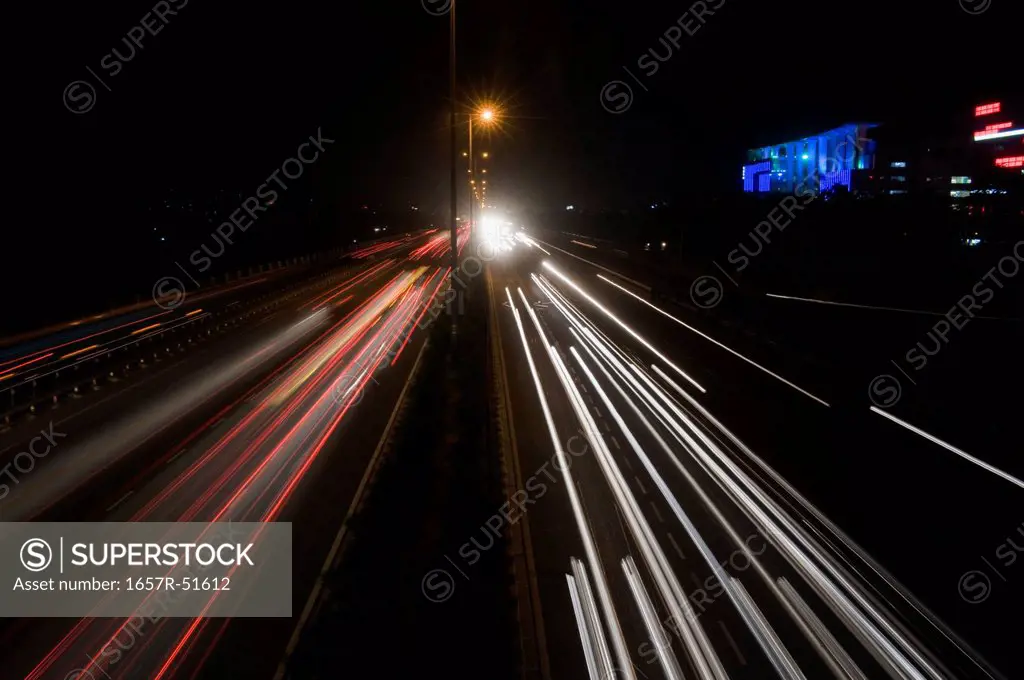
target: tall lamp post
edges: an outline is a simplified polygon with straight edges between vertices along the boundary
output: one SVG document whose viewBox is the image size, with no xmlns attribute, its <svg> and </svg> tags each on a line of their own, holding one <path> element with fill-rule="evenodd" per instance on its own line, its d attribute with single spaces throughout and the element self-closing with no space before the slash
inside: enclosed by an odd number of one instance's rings
<svg viewBox="0 0 1024 680">
<path fill-rule="evenodd" d="M 457 118 L 456 59 L 456 0 L 450 0 L 450 75 L 450 126 L 451 204 L 451 213 L 450 218 L 451 236 L 452 262 L 449 285 L 454 291 L 454 279 L 458 265 L 458 250 L 457 246 L 458 234 L 457 199 L 457 141 L 456 122 Z M 453 333 L 454 331 L 454 317 L 453 319 Z"/>
</svg>

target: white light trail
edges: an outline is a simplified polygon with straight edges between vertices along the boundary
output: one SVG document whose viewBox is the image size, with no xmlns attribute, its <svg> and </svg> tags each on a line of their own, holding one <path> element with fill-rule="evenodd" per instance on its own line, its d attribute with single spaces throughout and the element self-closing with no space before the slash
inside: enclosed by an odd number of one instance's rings
<svg viewBox="0 0 1024 680">
<path fill-rule="evenodd" d="M 597 453 L 598 461 L 640 548 L 644 553 L 646 561 L 656 579 L 663 598 L 676 620 L 682 622 L 681 634 L 695 664 L 704 670 L 703 677 L 724 678 L 724 672 L 705 635 L 700 628 L 684 594 L 654 538 L 635 501 L 611 456 L 595 423 L 583 404 L 582 396 L 578 393 L 565 366 L 547 339 L 537 316 L 520 288 L 518 292 L 544 345 L 548 348 L 548 354 L 575 411 Z M 558 307 L 562 303 L 555 297 L 550 297 Z M 639 513 L 641 525 L 635 518 Z M 643 533 L 645 526 L 648 536 Z M 710 665 L 706 658 L 713 660 Z"/>
<path fill-rule="evenodd" d="M 551 253 L 539 245 L 535 240 L 521 232 L 516 232 L 516 238 L 522 241 L 532 248 L 535 247 L 550 256 Z"/>
<path fill-rule="evenodd" d="M 799 595 L 792 585 L 784 578 L 778 578 L 778 586 L 793 607 L 798 611 L 808 627 L 812 629 L 816 635 L 849 680 L 867 680 L 867 677 L 861 670 L 820 619 Z"/>
<path fill-rule="evenodd" d="M 648 377 L 633 363 L 633 371 L 653 388 L 676 416 L 671 416 L 659 404 L 655 404 L 663 420 L 716 483 L 731 496 L 738 506 L 763 532 L 781 553 L 812 586 L 831 608 L 837 611 L 854 633 L 882 663 L 903 678 L 924 678 L 919 670 L 890 641 L 887 634 L 897 641 L 901 649 L 925 669 L 932 678 L 943 677 L 896 628 L 842 568 L 795 523 L 740 470 L 725 455 Z M 730 470 L 802 544 L 803 550 L 787 536 L 771 517 L 711 459 L 705 448 L 727 465 Z M 836 661 L 799 615 L 794 613 L 793 606 L 779 593 L 775 593 L 829 665 L 836 671 Z M 538 279 L 542 288 L 573 326 L 578 326 L 594 346 L 610 356 L 609 352 L 600 346 L 597 335 L 584 326 L 585 316 L 579 322 L 557 295 L 550 294 Z M 837 586 L 829 580 L 829 576 L 841 583 L 857 602 L 886 633 L 882 633 L 860 611 Z M 723 430 L 718 422 L 677 385 L 673 384 L 692 404 Z M 681 428 L 680 421 L 685 423 L 705 445 L 700 445 Z M 823 563 L 828 575 L 805 553 L 804 548 Z M 665 377 L 663 372 L 655 366 L 655 371 Z M 678 459 L 673 460 L 682 469 Z"/>
<path fill-rule="evenodd" d="M 580 343 L 594 359 L 588 346 L 594 346 L 617 371 L 626 370 L 615 363 L 629 365 L 634 373 L 656 393 L 658 399 L 648 404 L 697 463 L 726 494 L 854 634 L 894 678 L 939 679 L 946 677 L 924 655 L 929 653 L 875 598 L 875 592 L 858 581 L 794 519 L 709 437 L 718 438 L 710 426 L 699 424 L 680 410 L 680 406 L 584 316 L 558 292 L 534 276 L 536 282 L 570 323 L 570 330 L 579 340 L 578 327 L 585 341 Z M 599 432 L 558 355 L 549 347 L 549 354 L 578 415 L 590 431 L 601 462 L 610 455 Z M 842 676 L 846 661 L 827 645 L 824 638 L 814 632 L 814 623 L 794 610 L 794 602 L 780 594 L 779 585 L 773 584 L 772 589 L 835 673 Z M 716 427 L 734 441 L 738 440 L 655 365 L 653 370 L 667 381 Z M 609 483 L 618 497 L 625 485 L 609 478 Z M 629 386 L 637 395 L 642 388 L 634 378 Z M 625 519 L 629 520 L 628 497 L 623 508 Z M 679 459 L 669 452 L 676 466 L 683 469 Z M 753 454 L 739 441 L 739 447 L 754 459 Z M 613 381 L 620 394 L 625 395 L 617 381 Z M 659 581 L 659 589 L 664 597 L 666 590 Z M 579 353 L 572 347 L 571 352 L 579 360 Z M 540 329 L 536 316 L 531 314 L 535 324 Z M 643 542 L 637 537 L 637 544 L 643 549 Z M 601 362 L 596 363 L 608 375 Z M 590 373 L 592 386 L 597 384 Z"/>
<path fill-rule="evenodd" d="M 924 310 L 868 305 L 817 299 L 766 293 L 766 297 L 786 300 L 799 301 L 834 306 L 879 311 L 887 311 L 930 316 L 945 316 L 946 312 L 939 312 Z M 978 315 L 971 318 L 990 320 L 1007 320 L 1006 318 L 1000 317 L 982 316 Z"/>
<path fill-rule="evenodd" d="M 633 297 L 654 310 L 684 327 L 773 377 L 808 397 L 829 408 L 828 403 L 777 374 L 711 337 L 686 323 L 618 284 L 599 274 L 598 278 Z"/>
<path fill-rule="evenodd" d="M 721 488 L 733 498 L 737 505 L 773 542 L 779 551 L 822 597 L 847 615 L 853 633 L 865 642 L 874 644 L 878 652 L 908 677 L 918 679 L 926 677 L 903 655 L 908 654 L 935 680 L 942 680 L 944 676 L 936 670 L 854 583 L 851 576 L 845 572 L 789 517 L 714 443 L 706 436 L 696 424 L 663 395 L 659 394 L 678 419 L 697 435 L 706 446 L 707 451 L 696 447 L 689 451 Z M 874 626 L 834 583 L 839 582 L 865 612 L 892 638 L 898 641 L 903 653 L 894 646 L 886 636 Z M 677 423 L 673 423 L 678 433 L 688 441 L 693 441 Z M 779 527 L 780 523 L 795 537 L 799 545 Z M 728 476 L 715 459 L 728 469 L 733 476 Z M 681 394 L 693 403 L 692 397 L 680 390 Z M 807 553 L 813 554 L 822 567 L 812 560 Z M 774 520 L 761 506 L 774 514 Z M 754 502 L 752 496 L 757 498 L 761 505 Z M 634 371 L 643 375 L 635 366 Z"/>
<path fill-rule="evenodd" d="M 681 630 L 693 661 L 703 677 L 727 680 L 728 676 L 702 628 L 693 613 L 686 596 L 627 483 L 606 445 L 594 419 L 586 407 L 582 396 L 574 384 L 568 369 L 557 354 L 552 349 L 549 354 L 565 390 L 595 452 L 598 462 L 628 526 L 659 588 L 667 607 L 676 621 L 682 623 Z M 571 347 L 572 354 L 580 361 L 579 353 Z M 591 377 L 591 383 L 596 386 L 596 381 Z M 587 370 L 586 364 L 581 364 Z"/>
<path fill-rule="evenodd" d="M 958 448 L 876 407 L 872 406 L 870 410 L 888 419 L 942 447 L 972 463 L 1012 483 L 1019 487 L 1024 488 L 1024 482 L 1010 474 L 965 452 Z"/>
<path fill-rule="evenodd" d="M 595 447 L 599 453 L 599 460 L 627 521 L 665 598 L 668 607 L 676 621 L 682 622 L 684 634 L 690 630 L 711 672 L 718 678 L 727 676 L 692 609 L 670 565 L 665 557 L 624 478 L 598 433 Z M 659 474 L 575 347 L 569 349 L 588 378 L 591 388 L 597 393 L 658 487 L 720 581 L 724 583 L 728 576 L 720 565 Z M 597 434 L 597 428 L 571 383 L 566 383 L 567 371 L 563 381 L 574 401 L 578 399 L 577 412 Z M 691 654 L 700 667 L 701 657 L 693 650 Z"/>
<path fill-rule="evenodd" d="M 597 667 L 597 663 L 588 623 L 583 611 L 576 581 L 572 575 L 566 574 L 567 583 L 579 633 L 590 680 L 600 680 L 600 673 Z"/>
<path fill-rule="evenodd" d="M 640 282 L 620 274 L 608 268 L 579 256 L 549 243 L 543 242 L 548 246 L 585 263 L 589 265 L 613 275 L 620 279 L 628 282 L 640 288 L 649 292 L 651 287 Z"/>
<path fill-rule="evenodd" d="M 975 134 L 974 139 L 976 141 L 982 141 L 992 139 L 996 139 L 1024 135 L 1024 128 L 1017 129 L 981 134 Z"/>
<path fill-rule="evenodd" d="M 584 291 L 575 283 L 552 266 L 549 261 L 545 261 L 543 265 L 603 313 L 615 322 L 635 339 L 703 393 L 707 392 L 700 384 L 667 358 L 636 332 L 595 299 Z"/>
<path fill-rule="evenodd" d="M 701 405 L 672 381 L 670 377 L 656 366 L 652 366 L 653 371 L 686 398 L 690 405 L 699 412 L 722 433 L 749 459 L 753 462 L 812 516 L 832 533 L 836 539 L 850 551 L 854 553 L 901 598 L 910 606 L 917 611 L 942 635 L 963 653 L 966 659 L 989 677 L 994 677 L 979 661 L 980 655 L 956 635 L 933 613 L 910 593 L 872 557 L 846 534 L 766 462 L 749 448 L 731 431 L 720 422 Z M 719 520 L 725 523 L 724 517 Z"/>
<path fill-rule="evenodd" d="M 650 638 L 657 641 L 656 648 L 658 658 L 668 680 L 685 680 L 674 653 L 669 644 L 661 644 L 667 636 L 657 616 L 656 611 L 639 574 L 631 555 L 622 560 L 622 567 Z"/>
<path fill-rule="evenodd" d="M 603 631 L 590 584 L 583 563 L 577 558 L 573 557 L 569 562 L 574 575 L 567 575 L 574 606 L 579 606 L 578 622 L 585 652 L 588 657 L 588 667 L 592 680 L 615 677 L 614 668 Z"/>
<path fill-rule="evenodd" d="M 751 627 L 774 667 L 781 677 L 791 680 L 797 680 L 805 678 L 792 657 L 739 580 L 735 578 L 729 578 L 730 589 L 735 595 L 738 601 L 741 614 Z"/>
<path fill-rule="evenodd" d="M 751 553 L 749 547 L 696 480 L 625 392 L 620 384 L 621 380 L 616 380 L 588 346 L 580 340 L 587 352 L 676 467 L 686 479 L 705 507 L 718 521 L 740 551 L 744 552 L 761 579 L 780 601 L 782 605 L 815 648 L 824 661 L 841 677 L 842 670 L 794 608 L 788 602 L 757 556 Z M 600 345 L 593 334 L 587 331 L 587 342 L 603 355 L 604 360 L 626 380 L 634 393 L 671 428 L 670 417 L 661 406 L 607 348 Z M 710 552 L 675 498 L 664 484 L 658 484 L 659 477 L 652 462 L 642 449 L 634 448 L 636 453 L 688 534 L 698 547 L 705 546 L 701 552 L 707 562 Z M 718 577 L 725 589 L 728 583 L 728 574 L 721 573 Z M 718 573 L 719 563 L 713 562 L 710 567 Z M 648 379 L 649 386 L 655 390 L 661 389 Z M 574 336 L 581 338 L 574 329 L 570 329 Z"/>
<path fill-rule="evenodd" d="M 513 310 L 520 337 L 556 455 L 576 522 L 578 532 L 583 543 L 589 566 L 595 577 L 598 596 L 606 621 L 619 664 L 625 680 L 635 680 L 635 675 L 620 623 L 613 604 L 606 576 L 604 572 L 594 543 L 593 534 L 585 517 L 575 484 L 569 472 L 570 463 L 562 447 L 529 346 L 519 312 L 513 304 Z M 506 287 L 506 293 L 511 301 L 511 295 Z M 535 323 L 536 317 L 528 306 Z M 549 358 L 552 350 L 548 347 Z"/>
</svg>

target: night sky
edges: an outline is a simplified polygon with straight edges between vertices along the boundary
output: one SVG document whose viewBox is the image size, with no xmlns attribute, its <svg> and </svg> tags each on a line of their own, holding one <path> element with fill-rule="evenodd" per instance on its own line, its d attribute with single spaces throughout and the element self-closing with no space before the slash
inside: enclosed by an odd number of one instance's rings
<svg viewBox="0 0 1024 680">
<path fill-rule="evenodd" d="M 943 0 L 936 2 L 791 3 L 711 0 L 702 26 L 687 3 L 533 2 L 459 0 L 459 83 L 463 94 L 500 100 L 506 114 L 501 132 L 476 144 L 492 151 L 489 200 L 510 208 L 529 209 L 566 205 L 617 208 L 704 192 L 732 192 L 744 149 L 857 119 L 886 120 L 897 117 L 942 123 L 949 113 L 1020 88 L 1019 22 L 1011 16 L 1012 0 Z M 417 206 L 443 216 L 448 203 L 448 20 L 426 12 L 431 0 L 328 3 L 173 0 L 163 5 L 180 8 L 114 76 L 100 63 L 116 48 L 129 55 L 122 40 L 158 2 L 77 3 L 47 18 L 47 57 L 33 62 L 33 115 L 47 133 L 30 137 L 45 212 L 23 236 L 74 258 L 86 247 L 114 253 L 121 234 L 140 230 L 139 210 L 162 199 L 170 187 L 195 195 L 222 188 L 251 194 L 317 128 L 337 141 L 304 179 L 314 183 L 303 189 L 339 214 L 362 203 Z M 61 100 L 68 83 L 82 78 L 97 87 L 95 105 L 84 114 L 71 114 Z M 601 88 L 614 79 L 630 83 L 635 95 L 629 110 L 614 116 L 602 108 Z M 674 29 L 681 46 L 648 77 L 637 62 L 650 47 L 666 53 L 659 39 Z M 110 92 L 97 85 L 90 70 L 104 77 Z M 678 30 L 677 20 L 696 31 L 692 36 Z M 641 79 L 645 92 L 624 70 Z"/>
<path fill-rule="evenodd" d="M 522 202 L 617 206 L 639 196 L 688 188 L 728 191 L 743 148 L 854 119 L 882 119 L 908 114 L 929 117 L 1019 88 L 1019 41 L 1012 39 L 1011 1 L 995 0 L 982 14 L 969 15 L 957 0 L 922 3 L 863 2 L 818 4 L 712 0 L 703 27 L 690 14 L 682 23 L 700 29 L 679 39 L 680 47 L 649 77 L 636 62 L 651 47 L 667 54 L 659 39 L 689 9 L 689 3 L 511 2 L 459 0 L 460 85 L 466 94 L 500 97 L 511 116 L 494 146 L 493 198 L 504 193 Z M 98 64 L 124 36 L 154 4 L 79 5 L 61 14 L 71 39 L 59 48 L 52 90 L 66 161 L 60 167 L 66 187 L 80 182 L 85 175 L 144 192 L 172 184 L 246 185 L 262 180 L 304 137 L 321 127 L 339 141 L 330 153 L 337 196 L 444 207 L 446 198 L 447 18 L 430 16 L 419 0 L 353 3 L 213 3 L 189 0 L 113 78 L 87 114 L 73 115 L 56 103 L 66 81 L 110 73 Z M 635 97 L 628 111 L 614 116 L 601 108 L 600 89 L 615 78 L 631 84 Z M 645 92 L 624 72 L 624 65 L 644 83 Z"/>
</svg>

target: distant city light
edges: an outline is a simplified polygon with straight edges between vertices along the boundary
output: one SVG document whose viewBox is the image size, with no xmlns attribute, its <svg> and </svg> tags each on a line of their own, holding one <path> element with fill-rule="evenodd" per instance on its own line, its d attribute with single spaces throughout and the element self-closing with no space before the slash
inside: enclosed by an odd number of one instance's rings
<svg viewBox="0 0 1024 680">
<path fill-rule="evenodd" d="M 890 164 L 892 168 L 905 168 L 908 164 L 904 161 L 894 161 Z"/>
<path fill-rule="evenodd" d="M 802 154 L 801 158 L 803 159 L 801 160 L 807 160 L 809 159 L 809 155 L 807 154 Z"/>
<path fill-rule="evenodd" d="M 987 125 L 982 133 L 987 132 L 992 132 L 1004 129 L 1012 128 L 1012 121 L 1007 122 Z"/>
<path fill-rule="evenodd" d="M 993 132 L 989 132 L 975 133 L 974 140 L 978 141 L 1003 138 L 1024 135 L 1024 128 L 1016 129 Z"/>
<path fill-rule="evenodd" d="M 574 206 L 572 205 L 567 205 L 566 208 L 567 211 L 570 211 L 574 210 Z"/>
<path fill-rule="evenodd" d="M 769 172 L 771 169 L 771 162 L 766 160 L 743 166 L 743 170 L 744 192 L 755 192 L 754 183 L 755 176 L 759 173 Z M 762 180 L 759 179 L 759 189 Z"/>
<path fill-rule="evenodd" d="M 824 175 L 819 179 L 820 191 L 825 192 L 829 191 L 837 185 L 842 185 L 850 190 L 851 176 L 851 170 L 842 170 Z"/>
<path fill-rule="evenodd" d="M 1016 156 L 1012 157 L 995 158 L 995 164 L 997 167 L 1010 168 L 1024 167 L 1024 156 Z"/>
<path fill-rule="evenodd" d="M 953 184 L 972 184 L 972 179 L 968 176 L 952 176 L 950 183 Z"/>
<path fill-rule="evenodd" d="M 1001 110 L 1001 102 L 997 102 L 993 103 L 981 105 L 975 107 L 975 116 L 978 117 L 1000 112 Z"/>
</svg>

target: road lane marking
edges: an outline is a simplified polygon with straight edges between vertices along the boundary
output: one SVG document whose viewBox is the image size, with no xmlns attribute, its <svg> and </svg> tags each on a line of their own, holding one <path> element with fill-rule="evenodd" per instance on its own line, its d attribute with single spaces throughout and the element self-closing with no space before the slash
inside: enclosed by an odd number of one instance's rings
<svg viewBox="0 0 1024 680">
<path fill-rule="evenodd" d="M 647 490 L 643 483 L 642 482 L 639 476 L 634 476 L 634 478 L 637 484 L 640 489 L 641 493 L 646 494 L 647 494 Z"/>
<path fill-rule="evenodd" d="M 685 555 L 676 541 L 674 537 L 671 533 L 667 532 L 666 531 L 666 535 L 669 541 L 681 559 L 685 560 L 686 559 Z"/>
<path fill-rule="evenodd" d="M 689 574 L 697 590 L 703 590 L 702 583 L 696 573 L 690 570 Z"/>
<path fill-rule="evenodd" d="M 531 611 L 521 613 L 521 638 L 533 638 L 537 651 L 540 679 L 547 680 L 551 678 L 550 666 L 529 517 L 529 513 L 523 513 L 520 521 L 513 526 L 510 537 L 513 541 L 518 537 L 522 555 L 512 555 L 517 591 L 527 589 L 528 595 L 520 606 Z M 500 322 L 494 302 L 494 290 L 490 270 L 486 276 L 488 296 L 491 301 L 490 329 L 493 339 L 491 344 L 492 360 L 496 364 L 495 379 L 500 381 L 497 398 L 499 414 L 505 424 L 509 461 L 502 455 L 503 463 L 511 467 L 511 474 L 506 475 L 506 485 L 513 488 L 507 490 L 511 499 L 517 490 L 524 488 L 522 476 L 522 466 L 518 450 L 511 392 L 501 335 Z M 523 648 L 523 678 L 534 678 L 529 657 L 526 640 L 522 640 Z M 521 584 L 520 575 L 522 571 L 526 571 L 526 584 Z M 521 558 L 525 568 L 520 569 L 518 562 Z M 532 619 L 532 630 L 528 629 Z M 511 307 L 511 294 L 508 301 Z"/>
<path fill-rule="evenodd" d="M 517 311 L 515 317 L 520 336 L 552 443 L 559 461 L 563 463 L 560 469 L 565 481 L 577 528 L 587 554 L 587 560 L 595 580 L 601 607 L 619 668 L 626 672 L 625 679 L 634 678 L 631 655 L 612 598 L 611 593 L 591 528 L 583 514 L 581 501 L 577 494 L 577 488 L 568 470 L 568 460 L 560 442 L 560 438 L 549 408 L 545 390 L 541 383 L 530 351 L 521 317 Z M 547 346 L 547 356 L 555 371 L 562 386 L 572 401 L 571 405 L 578 419 L 586 418 L 589 429 L 596 430 L 591 417 L 582 404 L 582 397 L 575 388 L 571 377 L 563 362 L 552 346 L 547 343 L 546 336 L 534 311 L 529 305 L 520 287 L 517 291 L 527 308 L 527 312 L 537 331 Z M 598 454 L 604 453 L 598 445 Z"/>
<path fill-rule="evenodd" d="M 718 623 L 726 637 L 731 647 L 738 658 L 742 666 L 746 666 L 747 664 L 736 643 L 723 622 L 719 619 Z"/>
<path fill-rule="evenodd" d="M 131 496 L 134 492 L 134 490 L 130 490 L 116 502 L 106 509 L 108 513 L 112 511 L 119 506 Z"/>
<path fill-rule="evenodd" d="M 651 506 L 654 513 L 656 517 L 659 521 L 664 523 L 664 519 L 657 507 L 654 501 L 651 501 Z"/>
<path fill-rule="evenodd" d="M 170 465 L 184 454 L 188 449 L 185 447 L 175 454 L 167 461 L 166 465 Z"/>
<path fill-rule="evenodd" d="M 469 578 L 461 568 L 446 555 L 445 554 L 445 559 L 461 574 L 466 581 L 470 580 Z"/>
<path fill-rule="evenodd" d="M 613 445 L 614 445 L 616 449 L 621 450 L 621 446 L 617 440 L 614 436 L 610 436 L 609 438 Z"/>
<path fill-rule="evenodd" d="M 425 340 L 423 344 L 404 386 L 397 399 L 393 410 L 356 490 L 340 529 L 323 564 L 313 589 L 304 607 L 274 676 L 274 680 L 283 680 L 287 674 L 287 665 L 295 651 L 302 633 L 325 585 L 325 579 L 332 569 L 341 547 L 348 533 L 352 518 L 361 504 L 385 447 L 394 427 L 413 380 L 417 374 L 428 344 Z"/>
</svg>

